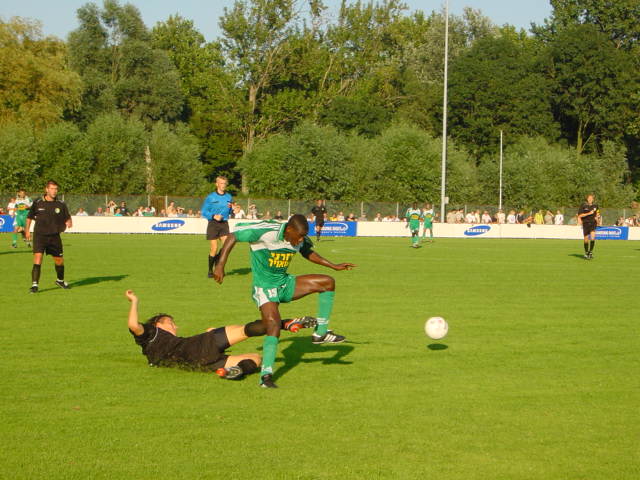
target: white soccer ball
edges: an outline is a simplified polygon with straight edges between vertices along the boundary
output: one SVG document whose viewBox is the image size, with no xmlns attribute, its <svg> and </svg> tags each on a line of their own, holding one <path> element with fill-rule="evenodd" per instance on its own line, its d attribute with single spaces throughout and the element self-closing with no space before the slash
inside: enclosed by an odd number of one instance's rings
<svg viewBox="0 0 640 480">
<path fill-rule="evenodd" d="M 431 317 L 426 321 L 425 326 L 425 331 L 426 335 L 435 340 L 439 340 L 443 338 L 447 335 L 448 331 L 448 325 L 445 319 L 441 317 Z"/>
</svg>

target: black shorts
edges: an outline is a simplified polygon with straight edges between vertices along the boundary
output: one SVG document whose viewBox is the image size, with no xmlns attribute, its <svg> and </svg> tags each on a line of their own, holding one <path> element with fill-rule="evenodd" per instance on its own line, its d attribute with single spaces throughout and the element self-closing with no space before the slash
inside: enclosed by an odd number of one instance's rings
<svg viewBox="0 0 640 480">
<path fill-rule="evenodd" d="M 220 238 L 220 237 L 229 235 L 229 226 L 228 221 L 218 221 L 214 219 L 208 222 L 207 230 L 206 234 L 208 240 L 214 240 Z"/>
<path fill-rule="evenodd" d="M 583 222 L 582 224 L 583 234 L 585 236 L 589 235 L 596 230 L 597 224 L 593 222 L 586 222 L 588 223 Z"/>
<path fill-rule="evenodd" d="M 315 227 L 316 231 L 317 231 L 321 230 L 324 224 L 324 219 L 320 220 L 318 220 L 316 219 L 315 223 Z"/>
<path fill-rule="evenodd" d="M 54 257 L 63 257 L 63 247 L 60 235 L 56 234 L 54 235 L 35 235 L 33 245 L 33 253 L 45 253 Z"/>
<path fill-rule="evenodd" d="M 202 366 L 205 371 L 206 370 L 215 371 L 219 368 L 224 367 L 228 357 L 224 352 L 230 347 L 226 333 L 226 327 L 217 328 L 211 332 L 214 337 L 214 342 L 219 352 L 219 356 L 211 363 Z"/>
</svg>

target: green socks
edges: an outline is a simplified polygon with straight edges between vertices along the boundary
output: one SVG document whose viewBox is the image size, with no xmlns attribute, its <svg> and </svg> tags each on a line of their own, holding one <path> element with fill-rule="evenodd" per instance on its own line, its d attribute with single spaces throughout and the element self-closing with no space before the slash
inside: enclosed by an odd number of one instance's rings
<svg viewBox="0 0 640 480">
<path fill-rule="evenodd" d="M 334 301 L 335 291 L 326 291 L 319 294 L 317 321 L 317 326 L 315 329 L 315 334 L 322 336 L 326 334 L 328 330 L 329 321 Z"/>
<path fill-rule="evenodd" d="M 12 235 L 12 244 L 15 245 L 17 244 L 18 234 L 14 232 Z"/>
<path fill-rule="evenodd" d="M 277 337 L 271 336 L 265 336 L 263 342 L 263 355 L 261 371 L 261 376 L 273 373 L 273 364 L 275 363 L 275 359 L 279 340 Z"/>
</svg>

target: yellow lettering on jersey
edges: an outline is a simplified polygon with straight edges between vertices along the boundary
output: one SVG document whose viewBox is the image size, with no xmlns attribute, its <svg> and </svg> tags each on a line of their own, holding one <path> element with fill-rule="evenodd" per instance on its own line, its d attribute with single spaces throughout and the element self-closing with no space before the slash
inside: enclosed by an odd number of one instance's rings
<svg viewBox="0 0 640 480">
<path fill-rule="evenodd" d="M 292 253 L 279 253 L 271 252 L 269 260 L 269 266 L 275 268 L 284 268 L 288 266 L 294 254 Z"/>
</svg>

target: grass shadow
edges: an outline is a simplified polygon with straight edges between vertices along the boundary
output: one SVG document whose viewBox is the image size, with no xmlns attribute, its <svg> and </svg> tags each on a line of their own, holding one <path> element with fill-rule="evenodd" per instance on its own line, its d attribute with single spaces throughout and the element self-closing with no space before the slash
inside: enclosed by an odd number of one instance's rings
<svg viewBox="0 0 640 480">
<path fill-rule="evenodd" d="M 246 275 L 250 273 L 251 272 L 251 268 L 246 267 L 244 268 L 237 268 L 227 273 L 224 274 L 228 276 L 231 275 Z"/>
<path fill-rule="evenodd" d="M 14 249 L 12 250 L 0 252 L 0 255 L 12 254 L 31 253 L 32 253 L 31 249 L 27 250 L 20 250 Z"/>
<path fill-rule="evenodd" d="M 356 348 L 350 345 L 340 344 L 316 345 L 312 344 L 309 337 L 296 337 L 298 338 L 287 339 L 280 342 L 280 346 L 288 342 L 288 345 L 280 351 L 284 357 L 284 365 L 276 370 L 274 374 L 274 379 L 279 379 L 300 363 L 312 363 L 319 362 L 324 365 L 348 365 L 354 363 L 343 359 Z M 329 354 L 319 358 L 303 358 L 305 354 L 312 353 L 325 353 Z"/>
<path fill-rule="evenodd" d="M 434 351 L 439 351 L 448 349 L 448 345 L 444 344 L 436 343 L 432 343 L 427 346 L 428 349 Z"/>
<path fill-rule="evenodd" d="M 584 259 L 584 254 L 580 254 L 572 253 L 574 254 L 569 254 L 568 256 L 577 258 Z"/>
<path fill-rule="evenodd" d="M 123 275 L 102 276 L 96 277 L 88 277 L 78 280 L 71 282 L 69 282 L 69 286 L 72 288 L 82 287 L 109 281 L 120 281 L 129 276 L 127 273 Z M 60 288 L 56 286 L 51 288 L 43 289 L 38 290 L 40 293 L 52 290 L 56 290 Z"/>
</svg>

